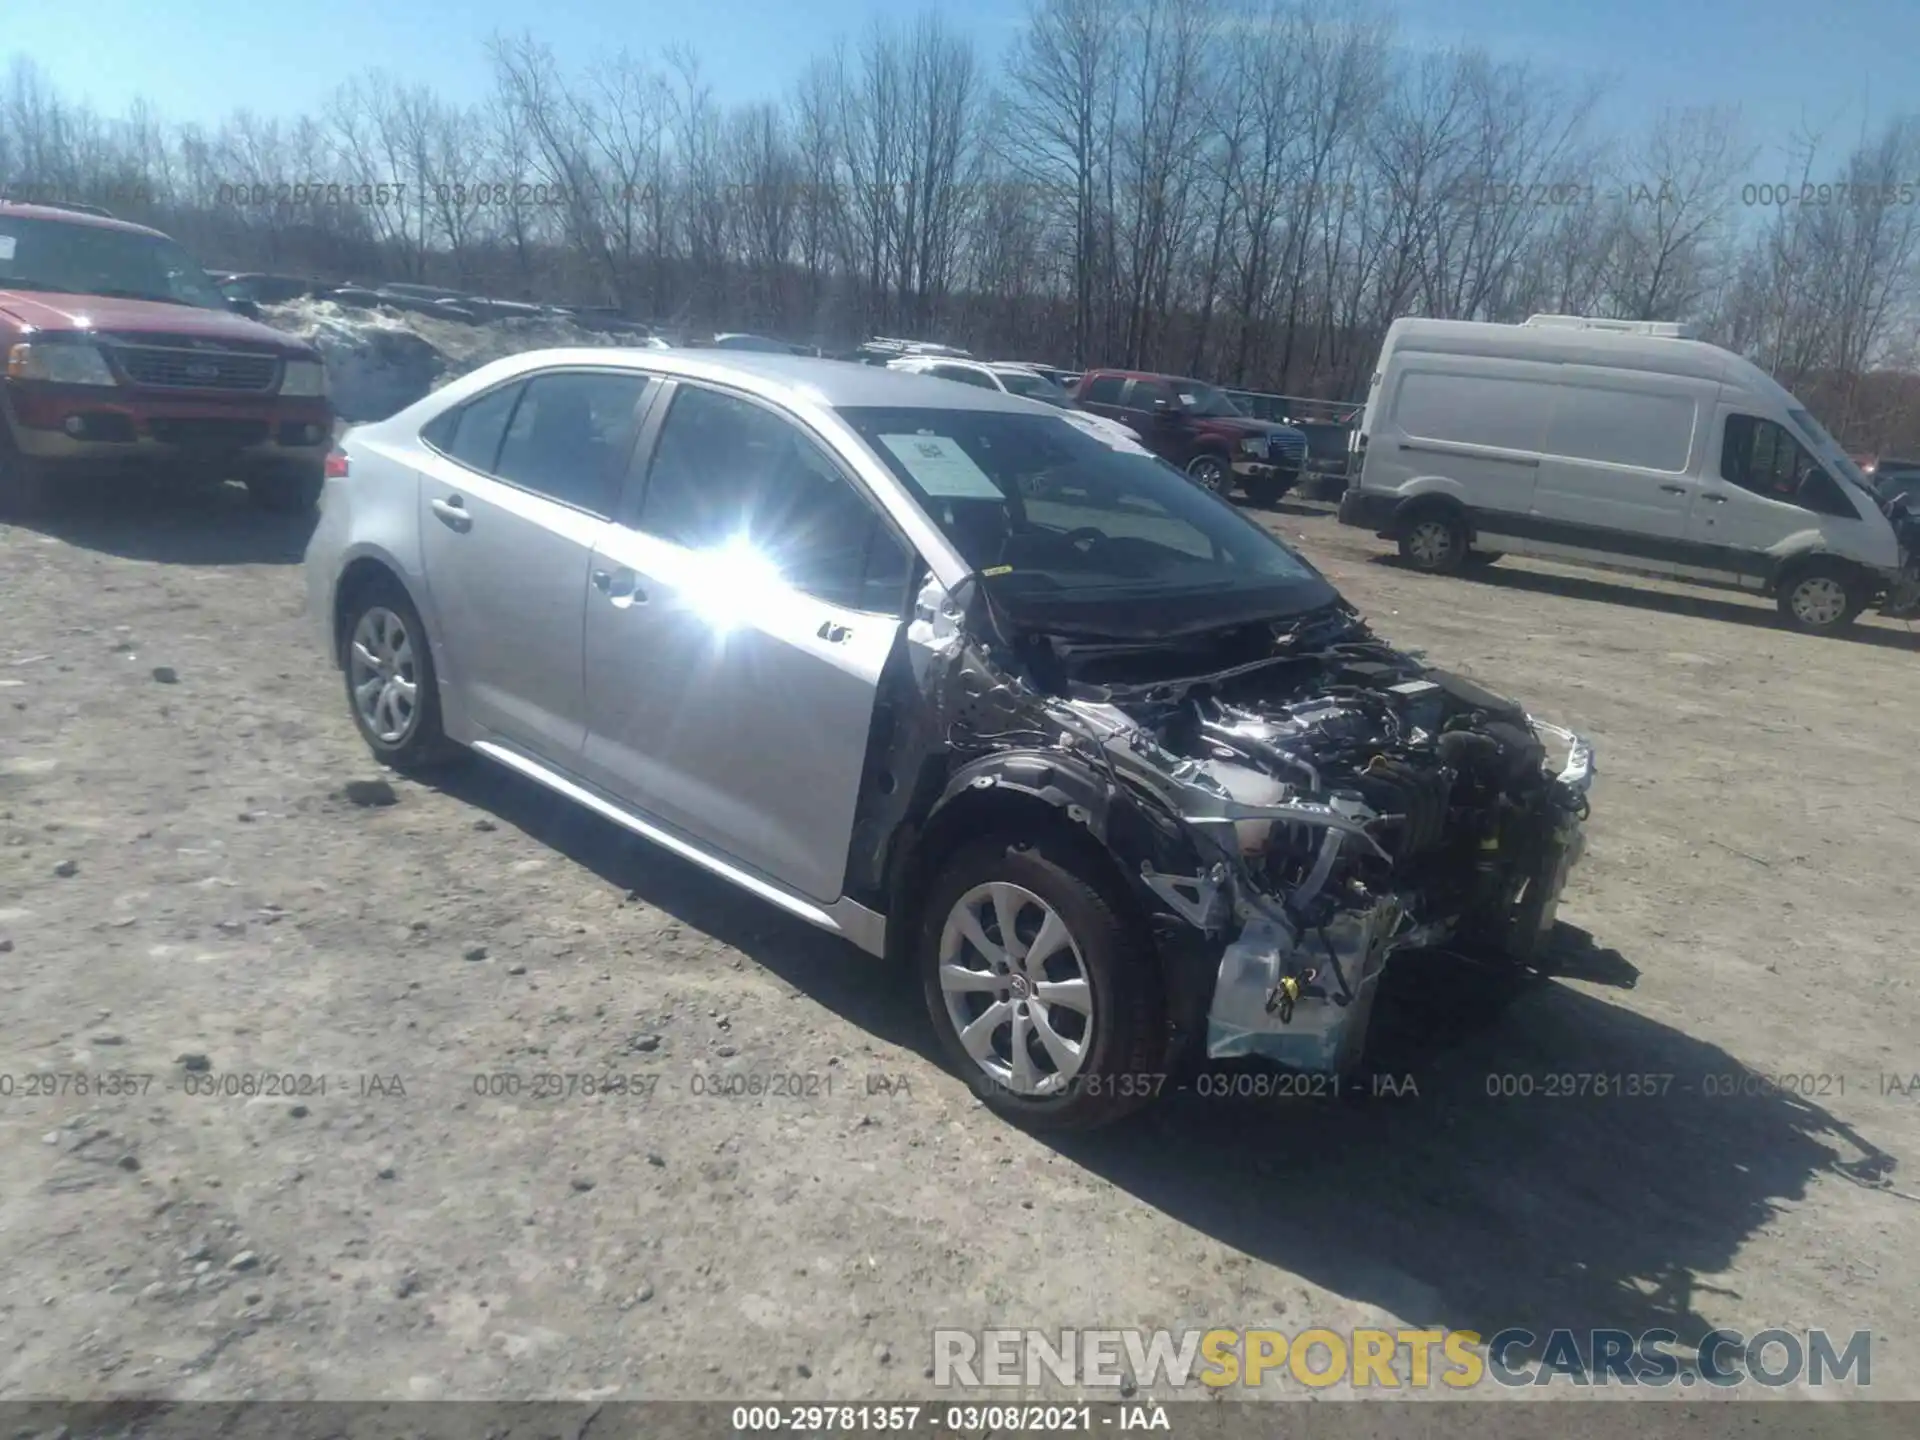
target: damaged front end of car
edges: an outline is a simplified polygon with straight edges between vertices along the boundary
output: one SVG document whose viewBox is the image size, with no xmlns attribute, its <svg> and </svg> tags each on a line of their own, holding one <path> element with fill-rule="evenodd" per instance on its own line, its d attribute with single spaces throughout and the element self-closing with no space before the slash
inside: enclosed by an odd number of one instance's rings
<svg viewBox="0 0 1920 1440">
<path fill-rule="evenodd" d="M 1225 626 L 1200 635 L 1115 639 L 1022 629 L 970 582 L 953 596 L 933 582 L 921 593 L 887 725 L 877 729 L 870 773 L 889 777 L 864 807 L 865 856 L 877 872 L 892 856 L 896 897 L 914 883 L 901 858 L 941 826 L 975 826 L 994 800 L 1041 806 L 1091 836 L 1120 867 L 1152 928 L 1166 981 L 1171 1065 L 1203 1048 L 1209 1058 L 1257 1056 L 1300 1071 L 1347 1074 L 1359 1066 L 1379 979 L 1394 953 L 1442 944 L 1523 967 L 1536 962 L 1582 844 L 1594 755 L 1584 738 L 1530 717 L 1519 705 L 1380 642 L 1343 600 L 1303 617 Z"/>
</svg>

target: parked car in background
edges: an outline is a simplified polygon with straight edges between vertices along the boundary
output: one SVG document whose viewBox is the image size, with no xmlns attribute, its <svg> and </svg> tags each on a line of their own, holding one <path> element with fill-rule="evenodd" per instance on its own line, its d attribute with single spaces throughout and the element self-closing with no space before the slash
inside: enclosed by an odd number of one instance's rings
<svg viewBox="0 0 1920 1440">
<path fill-rule="evenodd" d="M 1063 390 L 1070 390 L 1079 377 L 1080 372 L 1040 363 L 1017 361 L 998 361 L 993 363 L 1014 366 L 1040 374 Z"/>
<path fill-rule="evenodd" d="M 1118 421 L 1092 413 L 1035 368 L 1006 362 L 985 362 L 917 355 L 892 360 L 887 368 L 939 378 L 1022 396 L 1072 413 L 1080 423 L 1118 443 L 1137 446 L 1143 443 L 1137 431 Z"/>
<path fill-rule="evenodd" d="M 1876 459 L 1869 473 L 1870 481 L 1876 494 L 1884 504 L 1897 496 L 1920 497 L 1920 460 L 1887 457 Z"/>
<path fill-rule="evenodd" d="M 875 366 L 887 366 L 892 360 L 913 355 L 971 359 L 971 354 L 963 349 L 931 341 L 882 337 L 875 337 L 837 358 Z"/>
<path fill-rule="evenodd" d="M 1356 442 L 1361 472 L 1341 503 L 1340 520 L 1397 541 L 1408 564 L 1442 574 L 1510 550 L 1771 594 L 1787 624 L 1815 634 L 1839 631 L 1875 602 L 1891 613 L 1911 613 L 1901 539 L 1861 471 L 1796 398 L 1750 362 L 1669 324 L 1541 315 L 1515 325 L 1402 317 L 1389 327 Z"/>
<path fill-rule="evenodd" d="M 1224 391 L 1198 380 L 1152 373 L 1097 369 L 1085 372 L 1071 393 L 1087 410 L 1130 426 L 1148 449 L 1183 470 L 1203 487 L 1224 495 L 1237 484 L 1256 504 L 1272 504 L 1296 485 L 1304 469 L 1307 441 L 1296 428 L 1243 415 Z"/>
<path fill-rule="evenodd" d="M 220 290 L 237 311 L 246 314 L 246 305 L 280 304 L 314 295 L 328 289 L 326 283 L 310 277 L 263 273 L 236 273 L 223 275 L 218 282 Z"/>
<path fill-rule="evenodd" d="M 713 335 L 711 340 L 703 343 L 703 348 L 778 354 L 803 355 L 812 353 L 812 348 L 753 334 L 730 332 Z"/>
<path fill-rule="evenodd" d="M 320 493 L 334 422 L 322 359 L 315 348 L 242 315 L 183 248 L 162 233 L 95 213 L 0 202 L 0 504 L 17 514 L 41 508 L 75 475 L 106 473 L 132 482 L 164 471 L 243 480 L 256 504 L 275 510 L 308 511 Z"/>
<path fill-rule="evenodd" d="M 575 350 L 525 353 L 490 364 L 343 440 L 306 558 L 307 608 L 353 723 L 380 762 L 416 768 L 477 753 L 861 949 L 913 967 L 945 1055 L 996 1112 L 1036 1127 L 1094 1127 L 1149 1102 L 1191 1059 L 1256 1055 L 1310 1072 L 1350 1077 L 1362 1066 L 1375 987 L 1399 953 L 1448 944 L 1515 972 L 1542 957 L 1562 889 L 1582 850 L 1592 748 L 1507 699 L 1387 646 L 1303 556 L 1151 455 L 1105 446 L 1059 413 L 993 389 L 817 360 L 722 351 Z"/>
</svg>

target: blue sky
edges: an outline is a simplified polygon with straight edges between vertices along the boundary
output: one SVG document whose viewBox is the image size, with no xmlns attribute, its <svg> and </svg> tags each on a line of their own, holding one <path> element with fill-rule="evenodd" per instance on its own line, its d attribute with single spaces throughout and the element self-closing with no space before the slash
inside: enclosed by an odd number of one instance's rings
<svg viewBox="0 0 1920 1440">
<path fill-rule="evenodd" d="M 339 81 L 375 67 L 429 83 L 450 98 L 476 98 L 488 85 L 483 40 L 492 31 L 531 28 L 572 68 L 623 46 L 642 52 L 678 42 L 694 46 L 722 99 L 761 98 L 782 91 L 808 55 L 823 51 L 835 34 L 858 34 L 875 15 L 908 16 L 914 7 L 899 0 L 729 0 L 710 4 L 663 4 L 650 0 L 342 0 L 185 0 L 177 7 L 146 0 L 91 0 L 68 6 L 49 0 L 0 0 L 0 63 L 15 53 L 33 58 L 65 94 L 85 97 L 110 114 L 141 94 L 173 118 L 212 121 L 239 106 L 270 114 L 316 110 Z M 1565 77 L 1606 74 L 1615 80 L 1605 113 L 1612 126 L 1631 128 L 1665 104 L 1732 104 L 1742 107 L 1753 141 L 1776 149 L 1805 124 L 1824 129 L 1837 148 L 1898 109 L 1916 107 L 1911 61 L 1920 53 L 1920 0 L 1560 0 L 1405 0 L 1392 7 L 1408 44 L 1437 47 L 1462 38 L 1509 58 L 1529 57 Z M 950 0 L 940 7 L 997 58 L 1018 28 L 1025 0 Z"/>
</svg>

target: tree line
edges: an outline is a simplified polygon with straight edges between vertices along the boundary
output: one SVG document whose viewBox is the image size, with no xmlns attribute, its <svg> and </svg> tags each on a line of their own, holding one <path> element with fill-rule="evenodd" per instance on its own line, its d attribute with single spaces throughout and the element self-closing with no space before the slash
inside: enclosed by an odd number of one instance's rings
<svg viewBox="0 0 1920 1440">
<path fill-rule="evenodd" d="M 453 285 L 489 295 L 603 305 L 670 327 L 753 330 L 830 346 L 881 333 L 941 339 L 996 356 L 1170 370 L 1285 394 L 1358 398 L 1388 322 L 1402 313 L 1513 321 L 1539 311 L 1684 321 L 1767 368 L 1856 446 L 1920 449 L 1914 322 L 1920 285 L 1920 122 L 1899 116 L 1836 146 L 1814 128 L 1765 155 L 1725 110 L 1663 110 L 1635 133 L 1613 133 L 1597 120 L 1603 90 L 1465 44 L 1442 51 L 1403 44 L 1390 15 L 1341 0 L 1034 0 L 1014 41 L 998 55 L 935 14 L 877 26 L 806 61 L 784 95 L 723 105 L 694 52 L 617 53 L 573 74 L 530 34 L 486 41 L 492 84 L 481 100 L 461 105 L 387 72 L 349 80 L 316 115 L 235 114 L 214 126 L 173 123 L 141 102 L 110 118 L 61 95 L 28 60 L 16 60 L 0 89 L 0 185 L 17 197 L 87 201 L 169 231 L 212 266 Z"/>
</svg>

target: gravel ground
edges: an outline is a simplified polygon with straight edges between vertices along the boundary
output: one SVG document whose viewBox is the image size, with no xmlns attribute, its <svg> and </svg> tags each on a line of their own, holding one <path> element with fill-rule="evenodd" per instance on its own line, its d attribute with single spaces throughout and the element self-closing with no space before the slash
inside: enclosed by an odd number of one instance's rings
<svg viewBox="0 0 1920 1440">
<path fill-rule="evenodd" d="M 1790 636 L 1760 603 L 1509 560 L 1473 580 L 1426 580 L 1383 562 L 1379 544 L 1304 504 L 1271 515 L 1388 634 L 1590 733 L 1600 754 L 1590 852 L 1562 911 L 1570 930 L 1564 976 L 1504 994 L 1442 960 L 1398 972 L 1382 1002 L 1380 1054 L 1419 1094 L 1349 1103 L 1172 1096 L 1130 1128 L 1051 1143 L 998 1124 L 937 1064 L 912 982 L 518 781 L 478 765 L 440 790 L 382 776 L 366 756 L 298 613 L 302 530 L 213 495 L 89 507 L 33 529 L 0 527 L 0 1393 L 0 1397 L 926 1397 L 935 1326 L 1558 1326 L 1874 1330 L 1876 1397 L 1919 1397 L 1920 1189 L 1904 1162 L 1920 1150 L 1912 909 L 1920 859 L 1913 735 L 1920 643 L 1878 621 L 1852 642 Z M 1668 1074 L 1665 1097 L 1548 1096 L 1552 1074 Z M 633 1076 L 627 1095 L 535 1094 L 539 1075 Z M 67 1075 L 148 1075 L 130 1094 L 77 1094 Z M 1723 1077 L 1758 1075 L 1810 1092 L 1717 1096 Z M 290 1094 L 206 1094 L 260 1075 L 292 1077 Z"/>
</svg>

